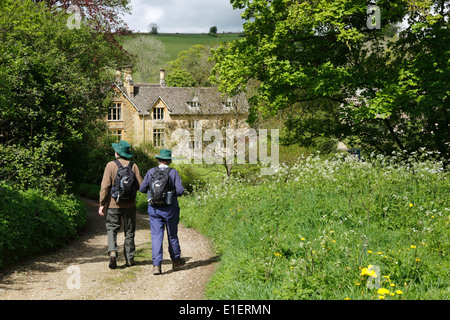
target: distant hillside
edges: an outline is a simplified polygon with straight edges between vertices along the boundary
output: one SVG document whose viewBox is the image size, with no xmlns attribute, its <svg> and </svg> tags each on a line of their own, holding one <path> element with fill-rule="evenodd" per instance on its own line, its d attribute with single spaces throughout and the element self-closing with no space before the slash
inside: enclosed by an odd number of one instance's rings
<svg viewBox="0 0 450 320">
<path fill-rule="evenodd" d="M 172 34 L 164 33 L 155 35 L 148 33 L 134 33 L 133 36 L 124 37 L 124 42 L 125 46 L 129 42 L 138 37 L 144 37 L 155 38 L 163 43 L 165 52 L 159 55 L 158 66 L 153 66 L 154 81 L 157 82 L 159 79 L 159 74 L 157 70 L 168 65 L 169 62 L 177 59 L 179 52 L 184 51 L 195 45 L 214 45 L 223 42 L 229 42 L 238 39 L 240 34 L 236 33 L 229 33 L 217 34 L 217 37 L 211 36 L 207 34 L 184 34 L 178 33 Z M 140 75 L 139 70 L 133 70 L 133 76 L 136 76 L 136 81 L 140 82 Z M 138 51 L 130 50 L 131 52 L 139 55 L 142 50 L 140 47 Z M 152 51 L 154 49 L 149 47 L 148 51 Z"/>
</svg>

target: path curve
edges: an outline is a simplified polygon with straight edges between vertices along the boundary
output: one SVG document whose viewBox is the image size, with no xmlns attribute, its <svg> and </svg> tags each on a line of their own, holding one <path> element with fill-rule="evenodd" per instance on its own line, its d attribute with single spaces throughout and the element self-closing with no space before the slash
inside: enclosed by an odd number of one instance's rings
<svg viewBox="0 0 450 320">
<path fill-rule="evenodd" d="M 87 204 L 89 213 L 87 222 L 80 233 L 80 237 L 65 247 L 49 254 L 38 256 L 0 271 L 0 300 L 64 300 L 68 299 L 85 300 L 197 300 L 204 299 L 205 286 L 217 267 L 217 258 L 212 249 L 211 242 L 196 231 L 179 225 L 179 236 L 182 255 L 187 261 L 185 266 L 179 271 L 172 271 L 172 265 L 168 253 L 167 236 L 164 240 L 164 260 L 162 266 L 163 275 L 156 276 L 152 274 L 151 247 L 148 214 L 137 213 L 135 242 L 137 253 L 135 266 L 125 268 L 125 260 L 123 254 L 123 228 L 118 236 L 119 253 L 118 268 L 114 270 L 108 268 L 106 228 L 104 218 L 98 215 L 98 203 L 88 199 L 83 199 Z"/>
</svg>

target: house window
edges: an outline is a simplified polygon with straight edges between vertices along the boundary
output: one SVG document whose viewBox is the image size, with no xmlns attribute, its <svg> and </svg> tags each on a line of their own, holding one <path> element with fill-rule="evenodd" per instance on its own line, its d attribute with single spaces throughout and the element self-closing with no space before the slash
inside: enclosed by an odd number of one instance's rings
<svg viewBox="0 0 450 320">
<path fill-rule="evenodd" d="M 198 97 L 195 96 L 192 100 L 187 102 L 187 103 L 189 107 L 189 109 L 198 109 L 199 107 L 199 102 Z"/>
<path fill-rule="evenodd" d="M 230 100 L 226 100 L 228 101 L 222 103 L 223 108 L 228 111 L 232 110 L 233 104 L 234 103 Z"/>
<path fill-rule="evenodd" d="M 118 121 L 122 120 L 121 113 L 122 104 L 120 103 L 113 103 L 112 107 L 109 108 L 108 119 L 108 121 Z"/>
<path fill-rule="evenodd" d="M 153 145 L 157 147 L 165 146 L 164 145 L 164 129 L 154 129 L 153 132 Z"/>
<path fill-rule="evenodd" d="M 117 142 L 121 140 L 122 140 L 122 130 L 112 129 L 114 130 L 109 130 L 109 132 L 110 136 L 114 137 Z"/>
<path fill-rule="evenodd" d="M 199 127 L 199 122 L 200 124 L 199 120 L 189 120 L 188 123 L 188 127 L 189 129 L 193 129 Z"/>
<path fill-rule="evenodd" d="M 230 119 L 222 119 L 220 120 L 219 121 L 219 127 L 222 128 L 229 128 L 230 126 Z"/>
<path fill-rule="evenodd" d="M 153 111 L 153 119 L 158 120 L 163 120 L 164 118 L 164 108 L 154 108 Z"/>
<path fill-rule="evenodd" d="M 190 109 L 193 109 L 198 108 L 199 104 L 198 101 L 189 101 L 188 104 Z"/>
</svg>

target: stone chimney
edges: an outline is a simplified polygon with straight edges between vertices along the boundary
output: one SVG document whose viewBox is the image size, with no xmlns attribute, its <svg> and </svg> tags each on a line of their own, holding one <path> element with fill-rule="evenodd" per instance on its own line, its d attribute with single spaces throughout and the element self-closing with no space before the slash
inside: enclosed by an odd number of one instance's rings
<svg viewBox="0 0 450 320">
<path fill-rule="evenodd" d="M 134 87 L 132 75 L 132 67 L 130 66 L 128 66 L 124 68 L 124 85 L 130 98 L 134 98 Z"/>
<path fill-rule="evenodd" d="M 165 87 L 167 86 L 165 80 L 165 69 L 160 69 L 160 85 L 161 87 Z"/>
<path fill-rule="evenodd" d="M 123 84 L 122 79 L 122 74 L 120 70 L 116 70 L 115 79 L 115 83 L 119 86 L 121 86 Z"/>
</svg>

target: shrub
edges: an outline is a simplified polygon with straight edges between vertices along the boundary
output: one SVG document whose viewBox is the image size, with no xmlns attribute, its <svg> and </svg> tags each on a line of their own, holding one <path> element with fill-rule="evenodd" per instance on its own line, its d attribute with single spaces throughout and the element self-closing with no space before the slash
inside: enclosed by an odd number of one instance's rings
<svg viewBox="0 0 450 320">
<path fill-rule="evenodd" d="M 41 254 L 54 249 L 64 244 L 69 240 L 75 238 L 79 229 L 84 225 L 87 215 L 87 210 L 83 203 L 70 195 L 63 195 L 50 197 L 37 190 L 31 189 L 26 191 L 16 190 L 2 182 L 0 184 L 0 192 L 2 196 L 0 198 L 0 267 L 1 267 L 25 257 L 36 254 Z"/>
</svg>

